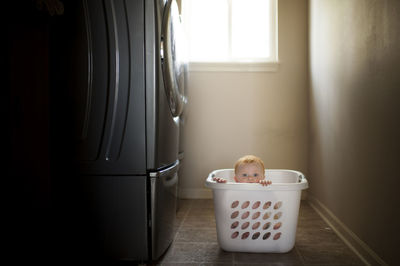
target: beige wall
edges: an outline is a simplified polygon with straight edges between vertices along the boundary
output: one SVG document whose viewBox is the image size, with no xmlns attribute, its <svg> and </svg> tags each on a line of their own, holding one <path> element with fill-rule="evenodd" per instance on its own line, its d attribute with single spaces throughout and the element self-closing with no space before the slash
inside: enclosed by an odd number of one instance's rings
<svg viewBox="0 0 400 266">
<path fill-rule="evenodd" d="M 310 134 L 309 194 L 317 199 L 325 206 L 389 265 L 398 264 L 399 210 L 399 178 L 398 167 L 400 160 L 400 71 L 400 1 L 382 1 L 364 0 L 332 1 L 310 0 L 310 7 Z"/>
<path fill-rule="evenodd" d="M 207 176 L 212 170 L 224 168 L 232 168 L 235 161 L 241 156 L 248 154 L 254 154 L 260 156 L 264 161 L 267 168 L 275 168 L 294 169 L 306 172 L 307 164 L 307 154 L 308 78 L 308 38 L 307 1 L 279 0 L 279 58 L 281 62 L 278 72 L 255 72 L 251 73 L 229 72 L 191 72 L 189 85 L 188 106 L 186 113 L 184 136 L 184 144 L 185 156 L 180 173 L 180 195 L 185 198 L 202 197 L 211 197 L 211 192 L 204 187 L 204 182 Z"/>
</svg>

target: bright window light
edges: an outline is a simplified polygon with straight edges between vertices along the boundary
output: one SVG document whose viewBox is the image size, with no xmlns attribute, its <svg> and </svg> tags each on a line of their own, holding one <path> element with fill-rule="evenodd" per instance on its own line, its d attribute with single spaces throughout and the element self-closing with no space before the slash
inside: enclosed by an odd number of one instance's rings
<svg viewBox="0 0 400 266">
<path fill-rule="evenodd" d="M 278 62 L 277 49 L 277 0 L 182 0 L 182 15 L 188 46 L 188 56 L 190 62 Z"/>
</svg>

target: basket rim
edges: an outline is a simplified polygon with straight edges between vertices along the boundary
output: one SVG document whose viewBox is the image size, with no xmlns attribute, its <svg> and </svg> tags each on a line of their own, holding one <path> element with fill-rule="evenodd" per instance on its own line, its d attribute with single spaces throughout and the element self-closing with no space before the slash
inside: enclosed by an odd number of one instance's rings
<svg viewBox="0 0 400 266">
<path fill-rule="evenodd" d="M 234 171 L 234 169 L 230 169 L 218 169 L 211 172 L 208 176 L 205 182 L 205 187 L 213 189 L 248 190 L 262 190 L 266 191 L 289 190 L 303 190 L 308 188 L 308 182 L 304 174 L 299 171 L 286 169 L 265 169 L 266 173 L 271 172 L 288 172 L 293 173 L 298 175 L 298 182 L 292 183 L 273 183 L 267 186 L 263 186 L 257 183 L 238 183 L 234 182 L 218 183 L 211 178 L 219 172 L 224 171 Z"/>
</svg>

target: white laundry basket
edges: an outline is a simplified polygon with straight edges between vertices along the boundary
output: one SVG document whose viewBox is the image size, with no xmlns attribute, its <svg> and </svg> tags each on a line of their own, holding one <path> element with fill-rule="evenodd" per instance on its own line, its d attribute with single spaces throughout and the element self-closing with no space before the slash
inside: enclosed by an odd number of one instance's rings
<svg viewBox="0 0 400 266">
<path fill-rule="evenodd" d="M 284 253 L 290 251 L 294 246 L 301 195 L 301 190 L 308 188 L 308 182 L 301 172 L 290 170 L 273 170 L 269 169 L 265 171 L 266 179 L 272 181 L 272 185 L 266 186 L 256 183 L 236 183 L 233 178 L 234 174 L 234 169 L 222 169 L 211 172 L 206 181 L 206 187 L 213 189 L 214 206 L 217 229 L 217 236 L 220 247 L 224 250 L 234 252 L 259 252 Z M 228 183 L 218 183 L 212 180 L 214 176 L 227 179 Z"/>
</svg>

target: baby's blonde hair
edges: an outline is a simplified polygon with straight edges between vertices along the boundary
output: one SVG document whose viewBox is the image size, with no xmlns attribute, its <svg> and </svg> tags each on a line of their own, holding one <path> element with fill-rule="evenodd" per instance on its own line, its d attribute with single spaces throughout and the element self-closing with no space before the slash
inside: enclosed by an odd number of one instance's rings
<svg viewBox="0 0 400 266">
<path fill-rule="evenodd" d="M 242 157 L 237 160 L 234 166 L 235 172 L 236 175 L 238 167 L 244 164 L 256 163 L 257 164 L 261 167 L 263 171 L 265 171 L 265 167 L 263 162 L 259 157 L 252 155 L 247 155 Z"/>
</svg>

